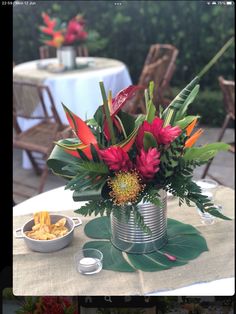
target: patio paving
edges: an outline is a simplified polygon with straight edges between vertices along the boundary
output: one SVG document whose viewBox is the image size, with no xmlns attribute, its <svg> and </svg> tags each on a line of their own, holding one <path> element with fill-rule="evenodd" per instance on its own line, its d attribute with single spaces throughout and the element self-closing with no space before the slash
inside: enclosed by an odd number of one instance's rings
<svg viewBox="0 0 236 314">
<path fill-rule="evenodd" d="M 27 170 L 22 168 L 22 152 L 17 149 L 13 149 L 13 180 L 18 183 L 13 183 L 13 198 L 16 204 L 20 203 L 30 197 L 35 195 L 34 189 L 38 186 L 39 182 L 39 177 L 35 174 L 33 170 Z M 234 154 L 227 152 L 220 152 L 215 158 L 210 168 L 209 172 L 222 182 L 226 186 L 230 187 L 234 189 L 235 185 L 234 178 L 235 180 Z M 198 144 L 203 144 L 215 142 L 221 129 L 215 128 L 208 128 L 202 127 L 205 129 L 204 134 L 198 141 Z M 50 173 L 44 188 L 44 191 L 46 191 L 65 185 L 66 181 L 65 180 Z M 228 142 L 233 142 L 235 137 L 234 133 L 234 129 L 227 129 L 224 136 L 223 141 Z M 194 173 L 194 179 L 199 179 L 203 172 L 205 165 L 196 169 Z M 28 195 L 29 196 L 21 196 L 16 193 L 20 191 Z M 30 187 L 25 188 L 21 183 L 22 181 Z"/>
</svg>

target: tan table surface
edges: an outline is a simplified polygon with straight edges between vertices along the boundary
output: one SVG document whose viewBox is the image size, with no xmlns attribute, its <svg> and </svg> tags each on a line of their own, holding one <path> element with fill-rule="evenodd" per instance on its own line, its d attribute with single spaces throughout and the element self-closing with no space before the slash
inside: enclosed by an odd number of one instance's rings
<svg viewBox="0 0 236 314">
<path fill-rule="evenodd" d="M 58 60 L 55 58 L 40 60 L 32 61 L 17 65 L 13 70 L 13 78 L 17 80 L 27 81 L 37 83 L 43 83 L 47 78 L 51 78 L 58 79 L 65 77 L 73 77 L 84 76 L 87 72 L 89 76 L 89 73 L 95 71 L 117 68 L 121 68 L 126 67 L 124 63 L 120 61 L 115 59 L 95 57 L 78 57 L 76 59 L 78 64 L 83 63 L 89 62 L 89 65 L 87 67 L 55 73 L 51 72 L 46 69 L 38 69 L 37 66 L 38 63 L 47 64 L 57 64 Z"/>
<path fill-rule="evenodd" d="M 194 207 L 190 208 L 186 206 L 179 207 L 176 199 L 168 200 L 168 217 L 178 220 L 184 223 L 189 223 L 196 227 L 206 239 L 209 250 L 208 252 L 204 252 L 197 258 L 191 261 L 186 265 L 158 272 L 147 272 L 137 271 L 133 273 L 118 272 L 103 270 L 99 274 L 87 276 L 79 274 L 76 270 L 74 262 L 74 254 L 82 247 L 84 243 L 91 240 L 84 235 L 83 230 L 84 226 L 92 217 L 82 217 L 83 225 L 76 228 L 74 234 L 74 238 L 71 244 L 66 248 L 57 252 L 51 253 L 43 253 L 33 252 L 28 249 L 23 239 L 17 239 L 13 238 L 13 291 L 15 295 L 142 295 L 154 292 L 175 289 L 188 286 L 195 283 L 206 282 L 210 282 L 217 279 L 228 278 L 234 276 L 234 220 L 228 221 L 217 219 L 214 224 L 207 226 L 201 224 L 199 215 Z M 216 195 L 216 203 L 223 204 L 223 213 L 229 217 L 234 218 L 234 190 L 222 186 L 218 188 Z M 28 220 L 33 217 L 32 215 L 15 216 L 13 223 L 13 230 L 19 228 Z M 66 211 L 65 207 L 65 214 L 69 216 L 75 216 L 74 211 Z"/>
</svg>

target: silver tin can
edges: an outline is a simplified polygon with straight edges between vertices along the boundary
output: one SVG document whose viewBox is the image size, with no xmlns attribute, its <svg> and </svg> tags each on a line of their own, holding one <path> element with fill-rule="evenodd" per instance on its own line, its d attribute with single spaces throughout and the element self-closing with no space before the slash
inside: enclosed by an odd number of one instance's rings
<svg viewBox="0 0 236 314">
<path fill-rule="evenodd" d="M 60 62 L 58 63 L 63 65 L 69 70 L 75 69 L 76 65 L 76 52 L 74 47 L 72 46 L 64 46 L 62 47 L 57 49 L 57 56 L 59 61 Z"/>
<path fill-rule="evenodd" d="M 138 254 L 154 252 L 164 246 L 167 242 L 167 196 L 165 190 L 160 190 L 159 193 L 161 197 L 161 206 L 157 206 L 151 203 L 138 203 L 138 209 L 141 214 L 144 218 L 145 224 L 151 229 L 152 233 L 151 235 L 144 233 L 134 222 L 134 218 L 132 213 L 128 223 L 126 222 L 125 213 L 125 207 L 121 208 L 121 215 L 119 220 L 111 213 L 111 227 L 112 235 L 111 240 L 114 246 L 123 251 L 130 253 L 134 253 Z"/>
</svg>

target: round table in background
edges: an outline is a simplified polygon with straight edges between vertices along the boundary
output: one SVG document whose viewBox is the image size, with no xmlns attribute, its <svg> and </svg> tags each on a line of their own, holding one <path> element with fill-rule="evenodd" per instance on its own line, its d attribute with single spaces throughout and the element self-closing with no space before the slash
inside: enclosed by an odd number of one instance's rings
<svg viewBox="0 0 236 314">
<path fill-rule="evenodd" d="M 46 85 L 49 87 L 53 97 L 57 111 L 63 123 L 68 124 L 65 113 L 61 104 L 61 103 L 65 104 L 68 108 L 82 119 L 85 120 L 91 118 L 99 106 L 102 105 L 102 99 L 99 82 L 103 81 L 107 93 L 111 89 L 113 97 L 121 90 L 133 84 L 132 83 L 129 72 L 126 65 L 122 62 L 114 59 L 94 57 L 78 57 L 76 60 L 77 64 L 88 64 L 87 67 L 59 73 L 53 73 L 47 70 L 38 68 L 38 64 L 55 64 L 58 62 L 56 58 L 32 61 L 20 64 L 14 67 L 13 72 L 13 80 L 15 80 Z M 35 121 L 28 120 L 21 118 L 18 121 L 23 131 L 25 131 L 35 123 Z M 31 165 L 26 155 L 23 156 L 23 167 L 30 169 Z M 34 114 L 37 110 L 37 104 L 36 104 Z"/>
</svg>

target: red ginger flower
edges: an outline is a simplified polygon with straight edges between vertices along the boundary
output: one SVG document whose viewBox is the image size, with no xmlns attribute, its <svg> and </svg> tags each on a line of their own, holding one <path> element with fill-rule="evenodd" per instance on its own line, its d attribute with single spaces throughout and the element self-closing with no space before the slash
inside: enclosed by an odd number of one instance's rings
<svg viewBox="0 0 236 314">
<path fill-rule="evenodd" d="M 162 128 L 158 136 L 159 145 L 160 144 L 169 144 L 175 140 L 181 133 L 182 132 L 180 128 L 178 126 L 172 127 L 169 125 L 164 128 Z"/>
<path fill-rule="evenodd" d="M 83 24 L 80 24 L 74 17 L 68 24 L 67 31 L 65 37 L 65 43 L 69 44 L 72 43 L 77 40 L 84 40 L 87 38 L 88 34 L 88 33 L 84 31 Z"/>
<path fill-rule="evenodd" d="M 156 148 L 149 148 L 147 152 L 143 149 L 141 149 L 140 155 L 137 155 L 136 162 L 136 167 L 141 177 L 146 181 L 150 181 L 158 171 L 159 170 L 160 158 L 160 152 L 158 152 Z"/>
<path fill-rule="evenodd" d="M 110 170 L 117 171 L 121 170 L 124 171 L 130 170 L 132 167 L 132 163 L 129 158 L 128 154 L 120 147 L 116 146 L 112 146 L 105 150 L 100 150 L 100 152 L 99 152 L 101 157 L 108 166 Z"/>
<path fill-rule="evenodd" d="M 157 142 L 157 144 L 165 144 L 163 145 L 169 144 L 176 138 L 180 135 L 182 131 L 181 130 L 178 126 L 172 127 L 169 125 L 165 127 L 163 127 L 164 120 L 163 120 L 158 117 L 156 117 L 151 124 L 146 121 L 144 121 L 144 122 L 140 128 L 136 139 L 136 146 L 140 151 L 143 147 L 143 140 L 144 134 L 145 132 L 149 132 L 153 135 Z"/>
</svg>

